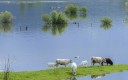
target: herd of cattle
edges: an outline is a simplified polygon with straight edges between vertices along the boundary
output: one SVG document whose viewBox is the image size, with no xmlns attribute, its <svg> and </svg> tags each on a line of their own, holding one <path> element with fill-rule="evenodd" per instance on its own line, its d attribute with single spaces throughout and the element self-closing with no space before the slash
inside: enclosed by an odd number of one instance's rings
<svg viewBox="0 0 128 80">
<path fill-rule="evenodd" d="M 58 67 L 60 65 L 64 65 L 65 67 L 70 63 L 71 63 L 72 73 L 74 76 L 76 74 L 77 64 L 70 59 L 57 59 L 55 60 L 57 61 L 48 63 L 48 67 Z M 92 57 L 91 60 L 91 65 L 95 66 L 94 65 L 95 63 L 99 63 L 102 67 L 103 66 L 105 62 L 107 65 L 113 65 L 113 61 L 109 58 L 99 57 Z M 86 67 L 88 63 L 88 62 L 89 61 L 85 60 L 81 62 L 80 65 L 81 66 L 85 67 L 84 66 Z"/>
</svg>

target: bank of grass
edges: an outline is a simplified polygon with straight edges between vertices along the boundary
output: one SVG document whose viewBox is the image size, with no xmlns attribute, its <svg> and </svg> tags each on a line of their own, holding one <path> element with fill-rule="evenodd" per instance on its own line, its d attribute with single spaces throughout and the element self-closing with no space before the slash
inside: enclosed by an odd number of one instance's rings
<svg viewBox="0 0 128 80">
<path fill-rule="evenodd" d="M 66 68 L 62 67 L 60 68 L 51 69 L 45 70 L 36 71 L 32 71 L 16 72 L 11 72 L 10 75 L 10 77 L 11 75 L 10 80 L 56 80 L 67 79 L 72 77 L 71 68 L 69 67 Z M 121 72 L 125 70 L 128 70 L 128 64 L 118 64 L 120 65 L 106 66 L 94 66 L 82 67 L 78 67 L 77 72 L 77 73 L 76 77 L 85 76 L 92 75 L 103 74 L 107 74 L 115 72 Z M 0 73 L 0 77 L 2 77 L 2 73 Z M 2 80 L 2 78 L 0 78 L 0 80 Z"/>
</svg>

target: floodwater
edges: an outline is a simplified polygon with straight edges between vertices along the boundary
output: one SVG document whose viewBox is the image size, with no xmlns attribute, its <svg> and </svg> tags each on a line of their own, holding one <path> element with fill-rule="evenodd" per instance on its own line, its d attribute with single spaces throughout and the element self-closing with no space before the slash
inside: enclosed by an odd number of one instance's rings
<svg viewBox="0 0 128 80">
<path fill-rule="evenodd" d="M 98 77 L 98 75 L 94 76 L 93 74 L 93 76 L 79 77 L 72 79 L 73 80 L 126 80 L 128 77 L 127 78 L 128 71 L 124 71 L 126 72 L 120 72 L 108 74 L 99 75 Z"/>
<path fill-rule="evenodd" d="M 128 1 L 126 0 L 83 0 L 77 1 L 79 0 L 75 0 L 55 1 L 57 2 L 49 1 L 34 1 L 36 0 L 28 1 L 16 0 L 10 1 L 6 1 L 2 0 L 4 1 L 0 1 L 0 12 L 6 11 L 6 10 L 11 12 L 13 14 L 14 18 L 13 23 L 2 26 L 0 24 L 0 65 L 1 71 L 4 67 L 4 64 L 8 57 L 10 61 L 10 69 L 14 71 L 24 71 L 48 69 L 48 67 L 47 63 L 50 62 L 54 62 L 58 58 L 67 58 L 71 59 L 79 65 L 81 61 L 86 60 L 88 60 L 89 64 L 87 65 L 90 65 L 90 58 L 93 56 L 97 56 L 108 57 L 112 59 L 115 65 L 116 64 L 127 64 L 128 58 L 127 59 L 128 53 L 128 48 L 127 50 L 128 44 Z M 54 10 L 60 11 L 64 12 L 64 8 L 69 4 L 74 4 L 79 7 L 86 6 L 88 9 L 86 17 L 81 17 L 78 13 L 78 15 L 70 19 L 69 20 L 68 25 L 61 27 L 63 28 L 58 28 L 61 26 L 56 26 L 57 28 L 56 28 L 50 29 L 46 27 L 44 23 L 41 19 L 41 15 L 45 14 L 49 14 Z M 110 27 L 101 27 L 101 23 L 100 20 L 104 17 L 110 17 L 112 20 L 112 26 Z M 76 56 L 80 56 L 80 58 L 79 59 L 73 58 Z M 76 22 L 80 24 L 72 24 Z"/>
</svg>

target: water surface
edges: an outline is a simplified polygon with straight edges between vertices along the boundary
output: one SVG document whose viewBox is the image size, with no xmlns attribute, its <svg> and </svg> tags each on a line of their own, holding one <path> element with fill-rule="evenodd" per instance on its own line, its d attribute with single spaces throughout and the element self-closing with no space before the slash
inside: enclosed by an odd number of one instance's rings
<svg viewBox="0 0 128 80">
<path fill-rule="evenodd" d="M 69 0 L 71 1 L 59 2 L 47 2 L 39 1 L 30 2 L 32 1 L 24 2 L 13 1 L 11 2 L 4 2 L 0 1 L 0 11 L 4 11 L 8 10 L 9 11 L 13 14 L 14 18 L 12 26 L 8 25 L 7 30 L 0 26 L 0 64 L 2 69 L 3 69 L 3 65 L 5 61 L 8 57 L 9 56 L 11 64 L 11 70 L 16 71 L 37 70 L 48 69 L 47 63 L 50 62 L 54 62 L 58 58 L 67 58 L 71 59 L 79 65 L 82 60 L 88 60 L 89 64 L 87 65 L 90 65 L 90 58 L 93 56 L 97 56 L 108 57 L 112 59 L 115 65 L 116 64 L 127 64 L 128 42 L 128 36 L 127 38 L 128 32 L 128 25 L 126 21 L 127 21 L 128 13 L 127 11 L 128 9 L 126 5 L 127 0 L 89 0 L 75 1 Z M 60 7 L 57 11 L 61 11 L 64 12 L 65 5 L 72 4 L 70 3 L 74 4 L 79 7 L 86 6 L 88 9 L 86 18 L 82 18 L 78 16 L 76 19 L 74 19 L 70 20 L 68 25 L 64 28 L 63 32 L 60 33 L 58 32 L 55 34 L 52 33 L 52 30 L 47 31 L 43 31 L 44 25 L 44 23 L 41 19 L 41 15 L 44 14 L 49 14 L 52 12 L 53 8 Z M 101 24 L 100 20 L 104 17 L 110 17 L 112 20 L 112 27 L 105 29 L 104 27 L 100 28 Z M 74 56 L 80 56 L 80 58 L 75 60 Z M 79 27 L 77 24 L 73 24 L 74 21 L 79 23 Z M 27 31 L 26 29 L 27 26 Z"/>
</svg>

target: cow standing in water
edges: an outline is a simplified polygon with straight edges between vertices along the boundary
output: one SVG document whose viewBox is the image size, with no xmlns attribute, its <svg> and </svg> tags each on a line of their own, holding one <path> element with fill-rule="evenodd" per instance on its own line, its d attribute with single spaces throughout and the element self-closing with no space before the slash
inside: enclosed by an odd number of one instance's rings
<svg viewBox="0 0 128 80">
<path fill-rule="evenodd" d="M 92 57 L 91 60 L 91 65 L 95 66 L 93 65 L 96 63 L 98 63 L 102 65 L 103 67 L 103 63 L 106 62 L 106 59 L 102 57 Z"/>
</svg>

